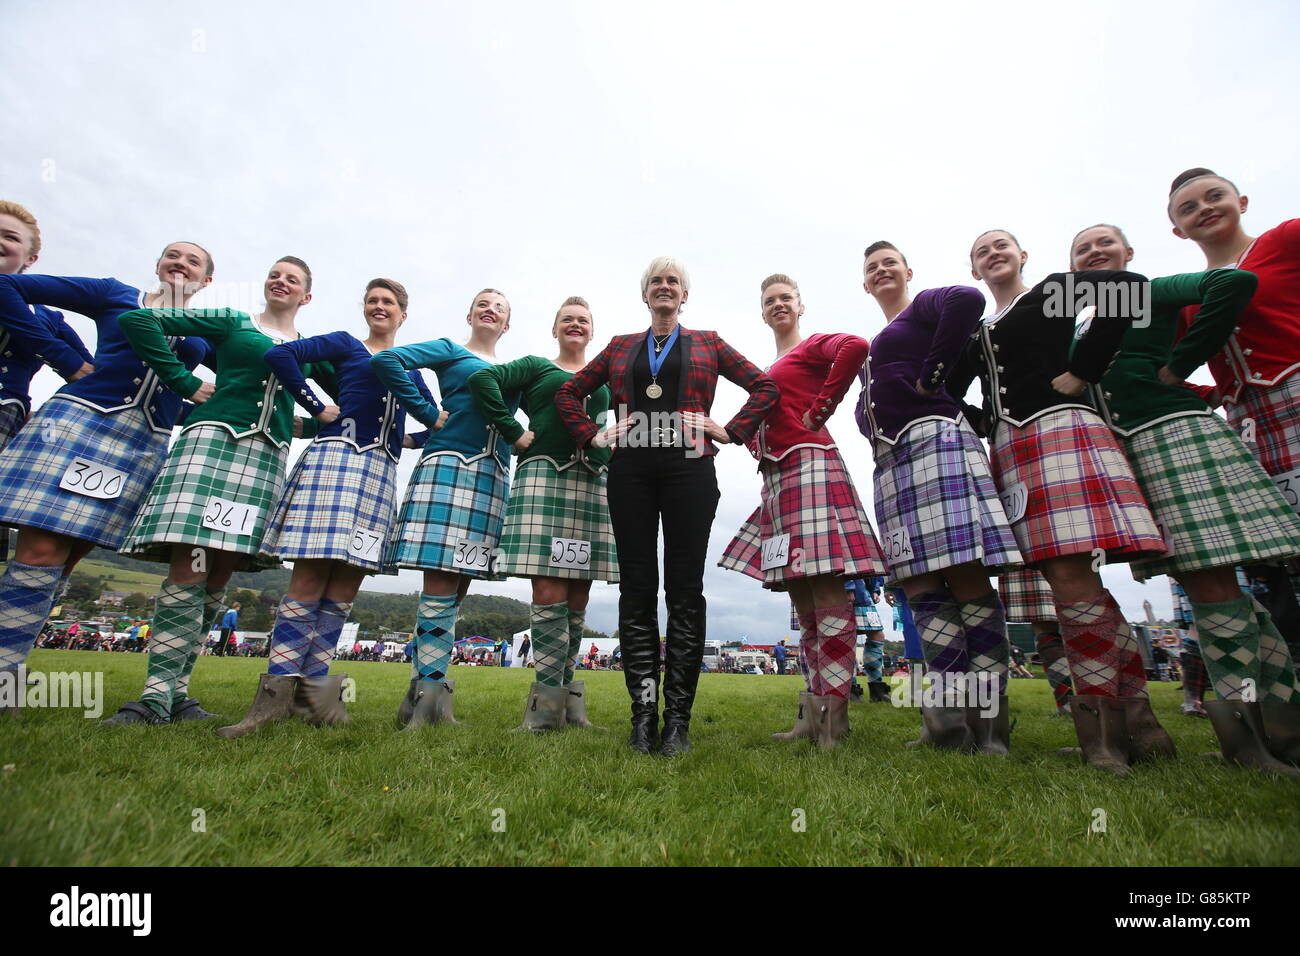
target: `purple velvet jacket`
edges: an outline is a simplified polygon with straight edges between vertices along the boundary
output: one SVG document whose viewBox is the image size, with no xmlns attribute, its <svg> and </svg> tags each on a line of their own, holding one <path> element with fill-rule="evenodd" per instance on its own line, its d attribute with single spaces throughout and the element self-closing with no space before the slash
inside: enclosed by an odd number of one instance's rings
<svg viewBox="0 0 1300 956">
<path fill-rule="evenodd" d="M 864 387 L 855 412 L 860 430 L 867 438 L 894 443 L 911 425 L 924 420 L 961 421 L 964 406 L 944 389 L 949 373 L 956 367 L 982 317 L 986 301 L 982 293 L 972 287 L 954 286 L 924 290 L 873 339 L 863 373 Z M 918 381 L 935 395 L 927 395 L 917 390 Z"/>
</svg>

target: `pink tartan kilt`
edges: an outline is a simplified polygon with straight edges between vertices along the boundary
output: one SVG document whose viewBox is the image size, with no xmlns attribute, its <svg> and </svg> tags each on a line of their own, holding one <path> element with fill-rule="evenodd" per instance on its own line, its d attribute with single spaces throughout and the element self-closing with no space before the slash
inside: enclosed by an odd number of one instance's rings
<svg viewBox="0 0 1300 956">
<path fill-rule="evenodd" d="M 1005 610 L 1007 621 L 1016 623 L 1055 622 L 1057 618 L 1054 595 L 1046 579 L 1040 572 L 1032 570 L 1019 570 L 1000 575 L 997 580 L 997 589 Z"/>
<path fill-rule="evenodd" d="M 1270 475 L 1281 475 L 1300 468 L 1300 371 L 1272 387 L 1247 386 L 1243 389 L 1239 402 L 1226 406 L 1228 421 L 1247 445 L 1255 452 L 1264 470 Z M 1253 437 L 1246 429 L 1247 419 L 1253 421 Z"/>
<path fill-rule="evenodd" d="M 764 461 L 760 468 L 763 478 L 762 501 L 727 547 L 718 565 L 754 577 L 772 590 L 786 590 L 787 581 L 831 574 L 853 577 L 867 577 L 884 573 L 885 564 L 880 547 L 838 450 L 805 447 L 794 449 L 778 462 Z M 789 563 L 763 571 L 761 545 L 764 540 L 789 533 Z"/>
<path fill-rule="evenodd" d="M 1025 561 L 1031 564 L 1052 558 L 1103 549 L 1108 561 L 1124 563 L 1140 557 L 1158 556 L 1166 552 L 1164 542 L 1128 463 L 1113 434 L 1096 413 L 1085 409 L 1067 408 L 1045 414 L 1020 428 L 1001 421 L 996 428 L 991 456 L 994 478 L 1006 504 L 1016 485 L 1023 484 L 1028 497 L 1023 517 L 1011 524 Z"/>
</svg>

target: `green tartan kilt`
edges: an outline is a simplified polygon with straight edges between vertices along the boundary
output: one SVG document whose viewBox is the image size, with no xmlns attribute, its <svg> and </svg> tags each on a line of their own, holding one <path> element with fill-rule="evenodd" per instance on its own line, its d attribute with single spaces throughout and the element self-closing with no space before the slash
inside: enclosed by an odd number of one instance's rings
<svg viewBox="0 0 1300 956">
<path fill-rule="evenodd" d="M 256 435 L 236 439 L 225 427 L 203 424 L 184 430 L 176 441 L 158 478 L 120 548 L 122 553 L 148 560 L 168 562 L 175 543 L 243 554 L 237 569 L 250 570 L 279 566 L 279 559 L 257 553 L 285 483 L 287 451 Z M 230 508 L 218 514 L 213 499 L 255 509 L 254 513 L 235 513 L 245 520 L 233 521 Z M 204 523 L 206 514 L 213 526 Z"/>
<path fill-rule="evenodd" d="M 573 580 L 603 580 L 614 584 L 619 580 L 616 548 L 608 511 L 605 475 L 592 473 L 579 463 L 559 472 L 549 459 L 535 458 L 517 466 L 508 503 L 497 566 L 497 574 L 520 577 L 549 577 Z M 587 569 L 556 567 L 551 563 L 555 537 L 590 541 L 590 560 Z"/>
<path fill-rule="evenodd" d="M 1140 581 L 1157 575 L 1282 559 L 1300 554 L 1300 520 L 1251 453 L 1227 423 L 1214 414 L 1178 417 L 1122 439 L 1126 454 L 1153 515 L 1170 547 L 1170 554 L 1151 560 L 1132 562 L 1132 574 Z"/>
</svg>

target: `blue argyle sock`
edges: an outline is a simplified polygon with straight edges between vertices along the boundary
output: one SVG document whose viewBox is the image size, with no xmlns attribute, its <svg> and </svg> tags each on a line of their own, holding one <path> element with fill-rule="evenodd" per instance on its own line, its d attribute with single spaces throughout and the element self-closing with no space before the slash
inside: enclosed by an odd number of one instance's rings
<svg viewBox="0 0 1300 956">
<path fill-rule="evenodd" d="M 272 633 L 268 669 L 268 673 L 274 676 L 299 676 L 303 674 L 303 669 L 319 607 L 319 602 L 300 602 L 284 597 L 279 605 Z"/>
<path fill-rule="evenodd" d="M 0 580 L 0 667 L 16 667 L 24 662 L 47 619 L 52 603 L 54 592 L 60 581 L 62 567 L 33 567 L 13 560 L 7 563 L 4 575 Z"/>
<path fill-rule="evenodd" d="M 446 677 L 454 641 L 458 606 L 457 595 L 436 596 L 421 593 L 415 634 L 416 648 L 414 665 L 420 679 L 442 680 Z"/>
<path fill-rule="evenodd" d="M 883 667 L 884 645 L 882 641 L 868 639 L 864 641 L 863 660 L 864 675 L 867 681 L 873 683 L 884 681 Z"/>
<path fill-rule="evenodd" d="M 327 598 L 322 598 L 306 652 L 306 657 L 302 672 L 303 676 L 309 678 L 318 678 L 326 676 L 335 654 L 339 637 L 352 608 L 352 604 L 335 602 Z"/>
</svg>

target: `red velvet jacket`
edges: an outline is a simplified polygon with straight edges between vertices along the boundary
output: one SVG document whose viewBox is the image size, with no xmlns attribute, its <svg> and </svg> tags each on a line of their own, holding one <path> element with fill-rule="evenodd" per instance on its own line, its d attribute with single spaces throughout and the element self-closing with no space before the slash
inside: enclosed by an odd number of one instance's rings
<svg viewBox="0 0 1300 956">
<path fill-rule="evenodd" d="M 751 454 L 759 460 L 778 461 L 794 448 L 803 447 L 834 448 L 835 442 L 824 423 L 833 414 L 864 365 L 868 351 L 868 342 L 858 335 L 817 333 L 808 337 L 770 366 L 769 373 L 780 390 L 781 404 L 762 425 L 756 437 L 747 443 Z M 802 419 L 806 411 L 814 427 L 811 431 L 804 425 Z"/>
<path fill-rule="evenodd" d="M 780 397 L 776 384 L 758 368 L 733 349 L 714 331 L 689 330 L 681 326 L 676 348 L 680 349 L 681 366 L 677 410 L 709 413 L 720 374 L 750 392 L 750 398 L 725 428 L 734 443 L 747 443 L 770 412 L 778 405 Z M 611 408 L 619 417 L 638 407 L 633 384 L 633 367 L 646 345 L 646 332 L 615 336 L 605 349 L 557 391 L 554 403 L 579 447 L 587 447 L 599 430 L 583 408 L 582 399 L 607 382 L 612 392 Z M 701 454 L 716 454 L 716 446 L 705 435 Z"/>
<path fill-rule="evenodd" d="M 1249 248 L 1236 267 L 1255 273 L 1259 280 L 1255 294 L 1240 316 L 1236 330 L 1223 349 L 1207 362 L 1225 403 L 1239 402 L 1243 387 L 1250 386 L 1266 388 L 1279 384 L 1300 369 L 1300 219 L 1291 219 L 1260 235 Z M 1183 312 L 1181 331 L 1184 335 L 1195 318 L 1198 307 L 1187 307 Z"/>
</svg>

